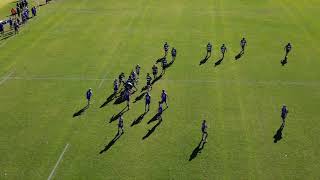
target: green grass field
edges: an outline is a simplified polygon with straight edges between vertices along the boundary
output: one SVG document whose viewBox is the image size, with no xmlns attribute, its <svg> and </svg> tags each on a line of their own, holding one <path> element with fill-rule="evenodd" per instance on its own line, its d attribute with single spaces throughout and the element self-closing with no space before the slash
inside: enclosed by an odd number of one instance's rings
<svg viewBox="0 0 320 180">
<path fill-rule="evenodd" d="M 0 42 L 0 179 L 47 179 L 52 172 L 51 179 L 232 179 L 320 179 L 319 131 L 320 125 L 319 119 L 320 93 L 319 50 L 320 28 L 317 15 L 320 9 L 320 1 L 280 0 L 259 1 L 255 0 L 209 0 L 195 1 L 181 0 L 171 1 L 167 0 L 157 1 L 144 0 L 128 1 L 104 0 L 57 0 L 39 9 L 39 15 L 22 28 L 19 34 Z M 122 71 L 127 75 L 138 64 L 142 66 L 138 91 L 132 96 L 133 101 L 140 93 L 140 89 L 145 85 L 145 77 L 157 59 L 163 55 L 162 47 L 165 40 L 179 51 L 176 61 L 153 87 L 151 111 L 136 125 L 130 126 L 144 111 L 144 99 L 132 104 L 132 108 L 124 114 L 125 132 L 106 152 L 100 153 L 111 141 L 117 132 L 117 121 L 109 123 L 111 117 L 117 114 L 125 107 L 125 103 L 116 105 L 112 102 L 99 109 L 113 91 L 112 82 Z M 164 112 L 162 124 L 146 123 L 155 115 L 162 88 L 169 94 L 169 108 Z M 189 162 L 190 156 L 199 143 L 201 136 L 200 126 L 203 119 L 208 120 L 208 142 L 200 153 Z M 280 112 L 282 104 L 287 104 L 289 112 L 282 139 L 275 144 L 272 138 L 281 124 Z M 94 93 L 92 105 L 80 116 L 73 118 L 73 114 L 85 106 L 85 91 L 91 87 Z M 238 62 L 233 58 L 240 50 L 239 41 L 245 36 L 249 44 L 245 54 Z M 293 45 L 293 49 L 289 56 L 287 65 L 283 67 L 280 62 L 284 55 L 283 46 L 290 41 Z M 206 64 L 199 66 L 199 62 L 205 55 L 206 45 L 209 41 L 213 43 L 213 54 Z M 228 51 L 224 60 L 219 66 L 214 67 L 214 62 L 220 58 L 219 48 L 223 42 L 227 45 Z M 141 139 L 155 126 L 154 132 L 146 139 Z M 7 14 L 8 4 L 0 10 L 2 15 Z"/>
</svg>

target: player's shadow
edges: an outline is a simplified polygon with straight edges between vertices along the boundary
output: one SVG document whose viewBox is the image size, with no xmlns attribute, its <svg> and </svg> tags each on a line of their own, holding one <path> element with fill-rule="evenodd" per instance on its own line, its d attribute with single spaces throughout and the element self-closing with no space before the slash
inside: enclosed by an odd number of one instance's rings
<svg viewBox="0 0 320 180">
<path fill-rule="evenodd" d="M 139 101 L 145 96 L 146 92 L 142 92 L 139 96 L 136 97 L 134 102 L 132 103 L 135 103 Z"/>
<path fill-rule="evenodd" d="M 156 60 L 156 64 L 159 63 L 160 63 L 167 58 L 166 57 L 165 55 L 164 57 L 162 57 Z"/>
<path fill-rule="evenodd" d="M 146 123 L 149 124 L 157 120 L 158 120 L 159 114 L 159 113 L 156 114 Z M 166 107 L 164 110 L 163 108 L 163 112 L 167 109 Z"/>
<path fill-rule="evenodd" d="M 202 65 L 206 63 L 211 56 L 212 55 L 207 53 L 205 57 L 205 58 L 200 61 L 199 65 Z"/>
<path fill-rule="evenodd" d="M 244 52 L 245 51 L 241 51 L 235 56 L 235 60 L 238 60 L 239 59 L 243 56 Z"/>
<path fill-rule="evenodd" d="M 119 131 L 112 140 L 107 144 L 103 150 L 101 150 L 99 154 L 101 154 L 109 150 L 115 143 L 122 135 L 124 133 L 120 134 L 119 135 Z"/>
<path fill-rule="evenodd" d="M 114 104 L 120 104 L 124 102 L 125 102 L 125 100 L 124 95 L 125 91 L 121 91 L 119 96 L 114 102 Z"/>
<path fill-rule="evenodd" d="M 148 112 L 145 112 L 143 113 L 137 118 L 132 122 L 131 127 L 138 124 L 142 121 L 144 117 L 147 113 Z"/>
<path fill-rule="evenodd" d="M 222 58 L 217 61 L 216 61 L 214 65 L 217 66 L 221 64 L 224 58 L 223 56 Z"/>
<path fill-rule="evenodd" d="M 121 116 L 129 110 L 127 106 L 125 108 L 121 110 L 118 114 L 112 116 L 110 119 L 109 123 L 111 123 L 116 120 L 119 119 L 120 115 Z"/>
<path fill-rule="evenodd" d="M 162 73 L 154 79 L 153 80 L 151 83 L 153 85 L 154 84 L 163 77 L 163 73 Z"/>
<path fill-rule="evenodd" d="M 7 39 L 13 36 L 14 35 L 14 31 L 9 30 L 11 31 L 7 32 L 6 32 L 2 35 L 0 35 L 0 39 L 1 37 L 0 41 L 6 40 Z"/>
<path fill-rule="evenodd" d="M 73 115 L 73 117 L 81 116 L 89 107 L 89 105 L 87 105 L 81 109 L 77 112 L 76 111 Z"/>
<path fill-rule="evenodd" d="M 162 122 L 162 117 L 160 117 L 159 121 L 156 123 L 158 124 L 156 124 L 150 129 L 149 129 L 147 133 L 142 139 L 143 140 L 149 137 L 156 129 Z"/>
<path fill-rule="evenodd" d="M 284 128 L 284 124 L 282 124 L 278 130 L 277 130 L 275 135 L 273 136 L 274 140 L 274 143 L 276 143 L 282 139 L 282 132 Z"/>
<path fill-rule="evenodd" d="M 283 65 L 287 64 L 287 57 L 286 57 L 282 60 L 281 61 L 282 66 L 285 66 Z"/>
<path fill-rule="evenodd" d="M 111 102 L 116 96 L 116 93 L 112 93 L 100 107 L 101 108 L 105 106 Z"/>
<path fill-rule="evenodd" d="M 205 142 L 201 139 L 200 143 L 198 145 L 193 151 L 189 158 L 189 161 L 191 161 L 195 158 L 196 158 L 199 153 L 201 153 L 201 150 L 204 148 Z"/>
</svg>

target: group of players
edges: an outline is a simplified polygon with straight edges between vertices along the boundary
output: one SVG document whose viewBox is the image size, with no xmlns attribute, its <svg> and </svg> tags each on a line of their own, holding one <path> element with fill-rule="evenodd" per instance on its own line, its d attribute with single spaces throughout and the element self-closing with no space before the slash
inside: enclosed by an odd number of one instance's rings
<svg viewBox="0 0 320 180">
<path fill-rule="evenodd" d="M 130 109 L 130 96 L 137 90 L 136 86 L 138 82 L 140 74 L 140 70 L 141 68 L 139 64 L 135 66 L 135 70 L 132 70 L 127 80 L 125 80 L 125 75 L 122 71 L 117 80 L 116 78 L 113 83 L 113 94 L 116 98 L 120 91 L 120 98 L 125 100 L 127 103 L 127 108 Z M 145 113 L 149 112 L 150 109 L 151 99 L 152 79 L 149 73 L 148 72 L 146 78 L 145 109 Z M 161 116 L 164 110 L 162 105 L 165 104 L 167 109 L 168 107 L 167 100 L 168 96 L 165 90 L 163 88 L 161 95 L 161 99 L 159 102 L 158 111 L 156 115 L 156 119 L 160 119 L 162 122 L 162 118 Z M 165 70 L 168 66 L 166 58 L 169 50 L 169 46 L 166 41 L 163 47 L 164 49 L 164 57 L 158 60 L 157 63 L 161 62 L 162 71 L 161 75 L 164 74 Z M 208 134 L 207 131 L 208 126 L 206 120 L 203 120 L 202 125 L 201 123 L 202 139 L 201 144 L 204 145 L 207 141 Z M 289 111 L 285 105 L 283 105 L 281 111 L 282 124 L 281 127 L 283 128 L 285 124 L 285 120 Z M 118 120 L 118 134 L 124 134 L 124 127 L 122 114 Z M 244 54 L 245 49 L 247 42 L 245 38 L 242 38 L 240 42 L 241 50 L 239 54 Z M 291 44 L 289 42 L 285 47 L 285 60 L 287 60 L 287 57 L 292 48 Z M 158 67 L 155 65 L 152 66 L 152 72 L 154 80 L 158 77 Z M 212 51 L 212 44 L 209 42 L 207 45 L 207 53 L 206 58 L 210 58 Z M 172 64 L 176 58 L 177 52 L 176 48 L 172 48 L 171 53 L 172 59 L 170 63 Z M 90 88 L 86 94 L 87 102 L 89 107 L 92 94 L 92 89 Z M 226 52 L 227 52 L 227 48 L 224 43 L 220 48 L 222 55 L 223 59 Z M 124 89 L 123 91 L 119 90 L 121 85 L 123 85 Z"/>
</svg>

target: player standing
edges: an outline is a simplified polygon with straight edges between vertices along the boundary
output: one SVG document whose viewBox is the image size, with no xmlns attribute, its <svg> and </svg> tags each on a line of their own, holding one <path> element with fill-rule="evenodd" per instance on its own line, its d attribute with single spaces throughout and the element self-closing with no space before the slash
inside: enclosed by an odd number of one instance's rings
<svg viewBox="0 0 320 180">
<path fill-rule="evenodd" d="M 118 135 L 122 135 L 124 132 L 124 126 L 122 114 L 119 118 L 118 125 Z"/>
<path fill-rule="evenodd" d="M 119 77 L 119 85 L 120 87 L 121 83 L 125 84 L 124 80 L 125 76 L 125 74 L 123 72 L 119 75 L 118 79 Z"/>
<path fill-rule="evenodd" d="M 93 93 L 91 88 L 88 88 L 90 89 L 86 92 L 87 106 L 91 105 L 90 104 L 90 101 Z"/>
<path fill-rule="evenodd" d="M 114 86 L 114 94 L 115 96 L 118 92 L 119 88 L 119 84 L 117 79 L 115 79 L 113 84 Z"/>
<path fill-rule="evenodd" d="M 127 88 L 124 93 L 124 98 L 126 102 L 127 100 L 127 106 L 130 111 L 130 92 Z"/>
<path fill-rule="evenodd" d="M 285 53 L 285 58 L 287 58 L 288 53 L 291 51 L 292 47 L 290 43 L 289 43 L 285 46 L 284 50 L 285 48 L 286 55 Z"/>
<path fill-rule="evenodd" d="M 206 143 L 207 141 L 207 135 L 208 137 L 207 129 L 207 125 L 206 120 L 203 120 L 201 129 L 202 133 L 202 142 Z"/>
<path fill-rule="evenodd" d="M 150 108 L 151 98 L 151 96 L 149 92 L 147 92 L 145 96 L 145 112 L 148 112 Z"/>
<path fill-rule="evenodd" d="M 146 77 L 147 83 L 147 88 L 149 92 L 152 88 L 151 84 L 152 78 L 148 72 Z"/>
<path fill-rule="evenodd" d="M 159 119 L 159 117 L 161 121 L 162 120 L 162 116 L 163 110 L 162 104 L 159 102 L 158 112 L 157 115 L 156 119 Z"/>
<path fill-rule="evenodd" d="M 140 68 L 141 68 L 139 64 L 137 64 L 135 68 L 136 69 L 136 73 L 139 77 L 140 73 Z"/>
<path fill-rule="evenodd" d="M 289 111 L 288 110 L 286 106 L 287 105 L 283 105 L 281 111 L 282 125 L 283 127 L 285 124 L 285 120 Z"/>
<path fill-rule="evenodd" d="M 207 58 L 211 56 L 212 48 L 212 44 L 209 42 L 208 41 L 207 48 L 207 55 L 206 56 Z"/>
<path fill-rule="evenodd" d="M 166 58 L 169 48 L 169 46 L 167 42 L 165 42 L 164 46 L 165 56 Z"/>
<path fill-rule="evenodd" d="M 241 42 L 240 40 L 241 51 L 242 55 L 244 53 L 245 47 L 247 43 L 247 42 L 245 38 L 242 38 Z"/>
<path fill-rule="evenodd" d="M 155 79 L 158 73 L 158 67 L 155 65 L 153 65 L 152 69 L 152 73 L 154 77 L 154 79 Z"/>
<path fill-rule="evenodd" d="M 174 48 L 173 47 L 171 52 L 172 58 L 172 62 L 175 60 L 177 53 L 176 49 Z"/>
<path fill-rule="evenodd" d="M 167 100 L 168 96 L 164 89 L 163 88 L 161 95 L 161 99 L 160 103 L 162 104 L 165 103 L 166 104 L 166 108 L 168 108 Z"/>
<path fill-rule="evenodd" d="M 227 52 L 227 48 L 226 48 L 225 44 L 223 44 L 220 49 L 221 49 L 222 57 L 223 59 L 226 52 Z"/>
</svg>

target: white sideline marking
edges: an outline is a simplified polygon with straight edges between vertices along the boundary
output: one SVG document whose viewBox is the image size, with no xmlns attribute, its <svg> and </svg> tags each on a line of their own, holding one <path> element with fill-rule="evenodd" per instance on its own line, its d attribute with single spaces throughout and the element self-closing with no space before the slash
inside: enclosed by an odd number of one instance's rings
<svg viewBox="0 0 320 180">
<path fill-rule="evenodd" d="M 302 82 L 304 81 L 282 81 L 278 80 L 262 81 L 252 81 L 246 80 L 248 81 L 228 80 L 221 81 L 213 80 L 201 80 L 191 79 L 187 80 L 179 79 L 175 80 L 165 79 L 161 81 L 164 81 L 177 83 L 175 82 L 186 83 L 210 83 L 217 84 L 215 83 L 228 84 L 234 84 L 255 85 L 278 85 L 299 86 L 313 86 L 317 87 L 320 86 L 320 81 Z M 112 81 L 115 79 L 107 78 L 92 78 L 72 77 L 21 77 L 10 77 L 11 73 L 10 75 L 5 77 L 8 79 L 19 80 L 60 80 L 81 81 L 101 81 L 100 84 L 104 81 Z M 1 81 L 0 84 L 1 86 Z"/>
<path fill-rule="evenodd" d="M 55 172 L 55 171 L 63 157 L 64 154 L 69 146 L 69 144 L 66 144 L 65 148 L 64 149 L 60 155 L 58 160 L 55 165 L 48 178 L 46 179 L 49 180 L 53 177 L 53 176 Z"/>
<path fill-rule="evenodd" d="M 10 77 L 14 72 L 15 71 L 11 71 L 10 73 L 1 78 L 3 80 L 0 81 L 0 85 L 1 85 L 6 81 L 12 77 Z"/>
</svg>

